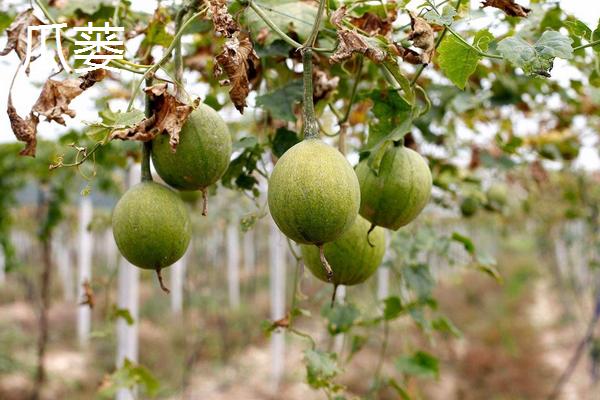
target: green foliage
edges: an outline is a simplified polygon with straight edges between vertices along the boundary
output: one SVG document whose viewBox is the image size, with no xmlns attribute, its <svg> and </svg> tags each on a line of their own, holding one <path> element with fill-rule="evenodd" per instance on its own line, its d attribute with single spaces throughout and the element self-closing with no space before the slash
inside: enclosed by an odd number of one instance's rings
<svg viewBox="0 0 600 400">
<path fill-rule="evenodd" d="M 397 370 L 406 374 L 416 376 L 433 378 L 437 378 L 439 374 L 439 362 L 437 358 L 430 354 L 423 351 L 417 351 L 411 356 L 403 356 L 398 358 L 395 363 Z"/>
<path fill-rule="evenodd" d="M 338 365 L 337 356 L 335 353 L 330 353 L 314 349 L 309 349 L 304 351 L 304 360 L 306 364 L 307 380 L 308 384 L 315 389 L 319 389 L 323 388 L 334 391 L 339 389 L 339 386 L 333 383 L 332 381 L 341 371 Z"/>
<path fill-rule="evenodd" d="M 141 387 L 144 393 L 149 396 L 155 396 L 158 392 L 160 388 L 160 383 L 154 375 L 145 367 L 141 365 L 133 363 L 129 359 L 125 359 L 122 367 L 113 372 L 103 383 L 98 393 L 103 398 L 110 398 L 114 397 L 119 389 L 132 389 L 135 387 Z"/>
<path fill-rule="evenodd" d="M 298 79 L 290 82 L 270 92 L 256 98 L 256 105 L 263 108 L 272 114 L 274 118 L 293 122 L 297 120 L 293 110 L 294 105 L 301 100 L 303 91 L 302 86 L 302 80 Z"/>
<path fill-rule="evenodd" d="M 360 315 L 360 313 L 356 306 L 350 303 L 343 304 L 334 304 L 333 307 L 325 304 L 322 309 L 322 315 L 327 319 L 328 323 L 327 327 L 328 331 L 331 335 L 335 335 L 348 332 L 357 319 Z"/>
<path fill-rule="evenodd" d="M 455 37 L 449 34 L 442 42 L 438 50 L 438 61 L 443 72 L 455 85 L 461 89 L 465 88 L 468 78 L 474 73 L 477 66 L 482 57 L 473 48 L 468 47 Z M 474 36 L 473 46 L 483 51 L 487 51 L 488 45 L 494 38 L 487 30 L 481 30 Z"/>
<path fill-rule="evenodd" d="M 554 58 L 571 59 L 573 55 L 572 39 L 563 35 L 559 32 L 547 29 L 533 45 L 518 36 L 509 37 L 499 42 L 497 48 L 500 53 L 515 66 L 521 68 L 526 74 L 548 76 L 553 66 Z"/>
</svg>

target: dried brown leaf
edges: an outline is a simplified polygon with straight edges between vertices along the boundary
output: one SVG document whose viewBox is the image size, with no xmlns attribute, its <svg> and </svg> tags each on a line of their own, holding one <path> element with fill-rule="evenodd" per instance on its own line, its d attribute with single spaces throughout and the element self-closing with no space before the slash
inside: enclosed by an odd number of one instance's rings
<svg viewBox="0 0 600 400">
<path fill-rule="evenodd" d="M 218 36 L 223 36 L 229 38 L 233 37 L 234 34 L 239 31 L 239 26 L 237 23 L 229 13 L 227 8 L 227 4 L 225 0 L 209 0 L 208 3 L 210 10 L 215 31 Z"/>
<path fill-rule="evenodd" d="M 62 125 L 65 125 L 63 114 L 73 118 L 76 112 L 68 107 L 72 100 L 97 82 L 103 80 L 107 73 L 104 69 L 99 70 L 91 71 L 80 77 L 59 81 L 51 79 L 47 80 L 37 100 L 32 109 L 33 112 L 45 116 L 48 121 L 54 121 Z"/>
<path fill-rule="evenodd" d="M 18 140 L 26 143 L 26 147 L 18 154 L 25 156 L 30 156 L 35 157 L 37 139 L 36 138 L 37 126 L 39 122 L 39 118 L 32 112 L 24 119 L 19 116 L 12 103 L 12 98 L 9 92 L 8 101 L 7 112 L 11 125 L 14 134 L 17 139 Z"/>
<path fill-rule="evenodd" d="M 256 77 L 259 64 L 259 59 L 254 50 L 252 42 L 247 34 L 238 33 L 225 42 L 222 52 L 216 56 L 218 67 L 215 71 L 217 75 L 221 75 L 224 71 L 229 78 L 221 81 L 221 85 L 231 85 L 229 93 L 232 101 L 241 114 L 246 106 L 246 99 L 250 91 L 250 84 L 252 79 Z"/>
<path fill-rule="evenodd" d="M 346 5 L 342 5 L 341 7 L 336 10 L 331 14 L 330 21 L 332 24 L 338 28 L 342 28 L 342 23 L 343 19 L 346 15 L 347 11 Z"/>
<path fill-rule="evenodd" d="M 88 280 L 87 280 L 82 283 L 83 294 L 82 295 L 82 299 L 79 304 L 80 305 L 88 305 L 90 309 L 93 309 L 95 305 L 95 297 L 93 289 L 91 285 Z"/>
<path fill-rule="evenodd" d="M 386 54 L 382 49 L 375 47 L 368 43 L 365 37 L 354 31 L 349 30 L 345 28 L 339 28 L 337 32 L 338 40 L 339 42 L 335 52 L 330 59 L 330 63 L 338 63 L 351 57 L 355 53 L 359 53 L 364 55 L 376 63 L 380 63 L 386 58 Z"/>
<path fill-rule="evenodd" d="M 531 9 L 525 7 L 518 4 L 516 4 L 514 0 L 485 0 L 481 3 L 482 8 L 488 7 L 492 7 L 497 8 L 505 12 L 507 15 L 515 17 L 527 17 Z"/>
<path fill-rule="evenodd" d="M 169 135 L 171 148 L 175 153 L 179 140 L 179 135 L 182 127 L 189 115 L 193 110 L 194 107 L 181 102 L 167 91 L 167 83 L 162 83 L 145 88 L 145 92 L 150 96 L 151 100 L 153 115 L 144 119 L 134 126 L 130 128 L 115 130 L 111 135 L 111 139 L 150 141 L 160 134 L 165 133 Z"/>
<path fill-rule="evenodd" d="M 27 27 L 43 25 L 44 23 L 33 14 L 33 9 L 29 9 L 18 15 L 12 23 L 6 30 L 8 38 L 5 48 L 0 52 L 0 56 L 5 56 L 14 50 L 22 62 L 24 61 L 26 55 L 27 43 Z M 33 31 L 31 44 L 32 50 L 39 46 L 40 31 Z"/>
<path fill-rule="evenodd" d="M 372 36 L 375 35 L 380 35 L 388 37 L 392 31 L 392 25 L 397 17 L 397 8 L 390 5 L 388 8 L 387 16 L 383 18 L 374 13 L 368 12 L 359 17 L 351 19 L 351 23 L 358 28 Z"/>
<path fill-rule="evenodd" d="M 421 50 L 420 53 L 412 49 L 404 47 L 395 42 L 395 47 L 398 54 L 405 61 L 412 64 L 427 64 L 431 62 L 435 49 L 435 35 L 432 26 L 424 19 L 415 15 L 411 12 L 409 12 L 411 20 L 411 30 L 406 38 L 412 42 L 413 46 Z"/>
</svg>

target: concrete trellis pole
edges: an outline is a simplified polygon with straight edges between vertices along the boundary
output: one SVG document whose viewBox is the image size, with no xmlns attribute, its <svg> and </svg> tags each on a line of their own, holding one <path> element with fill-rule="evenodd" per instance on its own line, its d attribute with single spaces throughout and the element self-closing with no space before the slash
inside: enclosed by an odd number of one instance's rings
<svg viewBox="0 0 600 400">
<path fill-rule="evenodd" d="M 382 300 L 389 297 L 389 267 L 382 265 L 377 269 L 377 299 Z M 383 264 L 388 264 L 388 261 L 392 261 L 391 238 L 390 234 L 386 230 L 385 234 L 385 238 L 386 248 L 384 257 Z"/>
<path fill-rule="evenodd" d="M 0 285 L 4 284 L 6 279 L 5 270 L 5 265 L 6 261 L 4 253 L 2 249 L 0 249 Z"/>
<path fill-rule="evenodd" d="M 118 318 L 116 327 L 117 341 L 117 345 L 116 364 L 117 368 L 122 367 L 126 358 L 133 362 L 138 362 L 138 337 L 139 303 L 139 269 L 121 257 L 118 267 L 118 286 L 117 301 L 119 309 L 123 309 L 128 311 L 133 320 L 133 324 L 129 325 L 124 318 Z M 138 164 L 132 164 L 129 169 L 128 178 L 128 187 L 135 185 L 140 179 L 140 169 Z M 116 395 L 116 400 L 132 400 L 136 398 L 135 389 L 119 389 Z"/>
<path fill-rule="evenodd" d="M 192 253 L 192 241 L 190 244 L 186 252 L 183 257 L 170 267 L 171 287 L 171 294 L 170 298 L 171 302 L 171 310 L 173 314 L 177 315 L 181 314 L 183 306 L 183 289 L 188 260 Z"/>
<path fill-rule="evenodd" d="M 338 334 L 335 338 L 333 348 L 336 353 L 340 354 L 343 348 L 344 339 L 346 334 Z M 337 289 L 336 294 L 336 298 L 335 298 L 337 303 L 342 304 L 345 302 L 346 292 L 346 285 L 340 285 Z"/>
<path fill-rule="evenodd" d="M 244 271 L 248 276 L 252 276 L 255 271 L 256 257 L 255 240 L 254 242 L 255 234 L 253 229 L 244 233 L 242 242 L 243 260 Z"/>
<path fill-rule="evenodd" d="M 285 317 L 285 280 L 286 240 L 273 221 L 271 221 L 269 239 L 270 288 L 271 308 L 271 320 L 278 320 Z M 285 340 L 284 332 L 276 331 L 271 335 L 272 369 L 272 376 L 273 390 L 277 389 L 282 379 L 284 370 Z"/>
<path fill-rule="evenodd" d="M 232 221 L 228 223 L 226 230 L 226 242 L 227 264 L 227 274 L 229 305 L 233 308 L 238 308 L 240 305 L 240 282 L 239 271 L 240 257 L 239 228 L 235 221 Z"/>
<path fill-rule="evenodd" d="M 90 222 L 91 224 L 93 213 L 93 205 L 90 197 L 83 197 L 80 202 L 79 209 L 78 254 L 77 265 L 78 263 L 77 292 L 77 298 L 79 302 L 85 298 L 85 285 L 91 282 L 92 272 L 92 234 L 88 229 Z M 77 319 L 77 327 L 78 339 L 81 346 L 87 344 L 91 327 L 91 310 L 88 304 L 83 304 L 78 306 Z"/>
<path fill-rule="evenodd" d="M 60 241 L 56 240 L 53 246 L 55 257 L 55 261 L 62 286 L 65 301 L 72 302 L 75 300 L 75 291 L 73 275 L 73 265 L 71 255 L 71 247 L 68 245 L 69 241 L 65 233 L 63 235 Z"/>
</svg>

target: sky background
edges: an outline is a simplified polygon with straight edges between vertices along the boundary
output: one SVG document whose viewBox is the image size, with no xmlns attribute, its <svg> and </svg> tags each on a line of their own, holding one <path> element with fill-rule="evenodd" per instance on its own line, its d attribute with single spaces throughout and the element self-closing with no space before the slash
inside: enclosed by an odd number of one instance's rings
<svg viewBox="0 0 600 400">
<path fill-rule="evenodd" d="M 47 62 L 40 60 L 32 64 L 32 69 L 29 78 L 22 71 L 17 78 L 13 92 L 13 103 L 22 117 L 26 115 L 38 96 L 40 88 L 47 77 L 53 70 L 52 54 L 48 53 Z M 84 126 L 84 121 L 93 121 L 97 119 L 97 109 L 93 101 L 97 96 L 97 88 L 91 88 L 72 102 L 71 107 L 76 111 L 77 115 L 74 119 L 67 118 L 67 128 L 54 123 L 41 122 L 38 127 L 38 135 L 42 138 L 53 139 L 69 128 L 80 128 Z M 10 82 L 19 61 L 13 51 L 10 55 L 0 58 L 0 90 L 0 142 L 10 142 L 15 140 L 10 127 L 10 123 L 5 111 Z M 570 13 L 587 24 L 594 29 L 597 25 L 600 18 L 600 0 L 563 0 L 557 1 L 566 12 Z M 600 170 L 600 159 L 597 148 L 598 133 L 591 135 L 587 135 L 579 158 L 576 164 L 581 167 L 591 170 Z M 558 59 L 552 72 L 552 78 L 561 81 L 567 81 L 578 72 Z M 132 0 L 132 7 L 138 10 L 145 10 L 150 12 L 156 8 L 156 1 L 142 0 Z M 206 93 L 206 85 L 188 84 L 188 90 L 191 95 L 203 97 Z M 536 131 L 538 127 L 530 122 L 525 122 L 515 128 L 518 134 L 520 130 L 530 131 Z M 22 4 L 22 1 L 9 0 L 5 2 L 0 2 L 0 9 L 6 8 L 6 4 Z M 224 118 L 237 118 L 236 111 L 224 112 Z M 123 70 L 122 77 L 127 80 L 132 80 L 133 74 Z M 474 138 L 485 141 L 492 131 Z M 423 2 L 420 0 L 410 2 L 409 7 L 415 7 Z M 476 8 L 480 4 L 480 0 L 473 0 L 470 5 Z M 0 45 L 3 49 L 6 35 L 1 35 Z M 528 6 L 529 1 L 522 0 L 518 3 Z M 21 8 L 25 9 L 29 6 L 25 3 Z M 469 132 L 464 131 L 464 135 L 468 136 Z M 125 107 L 124 101 L 119 107 Z M 193 83 L 193 78 L 187 81 Z M 252 99 L 248 102 L 252 105 Z M 135 49 L 136 45 L 130 48 Z"/>
</svg>

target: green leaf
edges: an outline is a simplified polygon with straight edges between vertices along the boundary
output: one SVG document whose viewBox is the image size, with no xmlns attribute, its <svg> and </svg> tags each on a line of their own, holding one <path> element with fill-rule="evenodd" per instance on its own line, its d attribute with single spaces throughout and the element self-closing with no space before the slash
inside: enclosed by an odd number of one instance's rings
<svg viewBox="0 0 600 400">
<path fill-rule="evenodd" d="M 256 137 L 252 136 L 247 136 L 249 137 L 244 137 L 239 140 L 235 142 L 234 142 L 232 147 L 234 151 L 237 150 L 246 149 L 255 147 L 258 143 Z"/>
<path fill-rule="evenodd" d="M 369 134 L 366 145 L 360 150 L 363 152 L 370 151 L 374 151 L 387 141 L 393 141 L 402 139 L 410 130 L 412 123 L 412 106 L 394 90 L 383 90 L 377 89 L 370 92 L 364 97 L 372 100 L 373 104 L 371 112 L 375 116 L 375 120 L 370 124 Z"/>
<path fill-rule="evenodd" d="M 590 40 L 590 41 L 594 42 L 592 41 L 600 40 L 600 21 L 598 25 L 596 28 L 592 33 Z M 600 46 L 594 46 L 593 48 L 596 53 L 600 53 Z"/>
<path fill-rule="evenodd" d="M 121 112 L 119 111 L 115 112 L 109 109 L 105 109 L 99 113 L 102 122 L 89 124 L 89 127 L 86 132 L 86 135 L 96 142 L 101 142 L 105 143 L 108 141 L 110 134 L 115 130 L 128 128 L 133 126 L 143 120 L 145 116 L 143 112 L 138 110 L 134 110 L 127 112 Z"/>
<path fill-rule="evenodd" d="M 431 324 L 432 328 L 437 331 L 442 333 L 446 333 L 456 337 L 462 337 L 462 333 L 454 324 L 454 323 L 444 316 L 440 316 L 432 321 Z"/>
<path fill-rule="evenodd" d="M 292 122 L 296 122 L 296 118 L 293 112 L 293 106 L 302 99 L 303 89 L 302 79 L 294 80 L 279 88 L 271 92 L 257 97 L 256 100 L 256 106 L 264 108 L 271 113 L 274 118 Z"/>
<path fill-rule="evenodd" d="M 348 360 L 350 359 L 366 345 L 368 339 L 364 336 L 360 335 L 352 335 L 351 340 L 350 353 L 348 356 Z"/>
<path fill-rule="evenodd" d="M 532 45 L 521 38 L 517 36 L 507 38 L 499 42 L 497 48 L 500 53 L 515 66 L 521 68 L 526 74 L 548 76 L 556 57 L 567 59 L 571 59 L 573 54 L 572 43 L 572 39 L 563 35 L 559 32 L 551 30 L 547 30 L 542 35 L 538 41 Z"/>
<path fill-rule="evenodd" d="M 341 371 L 337 363 L 337 357 L 335 353 L 329 353 L 318 350 L 307 349 L 304 353 L 304 360 L 306 364 L 307 376 L 307 381 L 310 386 L 316 389 L 332 386 L 331 380 L 337 376 Z"/>
<path fill-rule="evenodd" d="M 290 148 L 301 141 L 296 132 L 287 129 L 283 127 L 278 128 L 272 141 L 272 147 L 273 153 L 276 157 L 280 157 Z"/>
<path fill-rule="evenodd" d="M 316 16 L 317 10 L 316 6 L 307 2 L 279 0 L 278 1 L 260 0 L 260 6 L 263 11 L 276 26 L 286 33 L 296 32 L 300 43 L 304 42 L 309 36 L 312 30 L 312 26 Z M 268 27 L 264 21 L 251 9 L 248 7 L 245 14 L 249 30 L 255 34 Z M 280 37 L 270 29 L 264 44 L 269 44 Z"/>
<path fill-rule="evenodd" d="M 449 26 L 453 23 L 454 17 L 458 14 L 453 6 L 446 6 L 442 12 L 442 16 L 435 11 L 431 10 L 425 13 L 424 18 L 430 23 L 443 26 Z"/>
<path fill-rule="evenodd" d="M 147 28 L 145 37 L 142 42 L 142 47 L 149 47 L 153 45 L 157 45 L 165 47 L 169 46 L 173 40 L 173 35 L 169 34 L 166 30 L 168 19 L 168 15 L 164 14 L 167 13 L 162 9 L 157 10 L 161 15 L 153 18 Z"/>
<path fill-rule="evenodd" d="M 114 396 L 118 390 L 123 388 L 130 389 L 136 386 L 142 386 L 145 393 L 149 396 L 155 396 L 160 388 L 160 383 L 146 367 L 136 364 L 127 359 L 125 359 L 123 366 L 111 374 L 103 385 L 99 392 L 99 395 L 106 398 Z"/>
<path fill-rule="evenodd" d="M 397 296 L 392 296 L 384 299 L 384 311 L 383 315 L 385 320 L 392 320 L 396 318 L 402 314 L 406 311 L 402 304 L 401 299 Z"/>
<path fill-rule="evenodd" d="M 120 308 L 115 308 L 111 316 L 114 321 L 118 318 L 122 318 L 126 321 L 128 325 L 133 325 L 135 321 L 130 312 L 128 309 Z"/>
<path fill-rule="evenodd" d="M 439 374 L 439 362 L 437 358 L 432 355 L 422 351 L 417 351 L 413 356 L 404 356 L 397 359 L 395 364 L 397 369 L 401 372 L 409 375 L 425 377 L 437 377 Z"/>
<path fill-rule="evenodd" d="M 333 308 L 326 304 L 322 310 L 322 314 L 328 321 L 327 329 L 331 335 L 335 335 L 347 332 L 350 330 L 354 323 L 360 315 L 359 311 L 352 303 L 348 303 L 344 304 L 335 304 Z"/>
<path fill-rule="evenodd" d="M 486 254 L 477 254 L 475 261 L 475 267 L 479 270 L 489 275 L 497 281 L 497 282 L 502 283 L 503 279 L 496 267 L 496 260 L 492 257 Z"/>
<path fill-rule="evenodd" d="M 473 255 L 475 252 L 475 246 L 470 238 L 461 234 L 457 232 L 453 232 L 451 239 L 462 244 L 464 248 L 469 254 Z"/>
<path fill-rule="evenodd" d="M 9 14 L 5 12 L 1 11 L 0 12 L 0 33 L 2 33 L 9 27 L 13 20 L 13 17 Z"/>
<path fill-rule="evenodd" d="M 434 281 L 429 269 L 429 266 L 425 264 L 415 264 L 404 267 L 402 270 L 402 275 L 409 289 L 414 290 L 420 300 L 423 300 L 431 297 L 431 293 L 434 286 Z"/>
<path fill-rule="evenodd" d="M 563 23 L 571 35 L 577 37 L 585 39 L 590 40 L 592 35 L 592 31 L 586 24 L 579 20 L 568 20 Z"/>
<path fill-rule="evenodd" d="M 86 14 L 91 15 L 95 13 L 104 5 L 109 6 L 113 4 L 113 0 L 69 0 L 64 6 L 60 11 L 61 15 L 72 15 L 78 10 Z"/>
<path fill-rule="evenodd" d="M 467 46 L 456 38 L 455 36 L 449 35 L 442 42 L 438 50 L 438 60 L 440 67 L 446 76 L 460 89 L 464 89 L 469 76 L 475 71 L 478 64 L 482 57 L 473 49 Z M 487 30 L 481 30 L 475 36 L 473 45 L 477 47 L 483 51 L 487 51 L 488 45 L 494 38 Z"/>
</svg>

